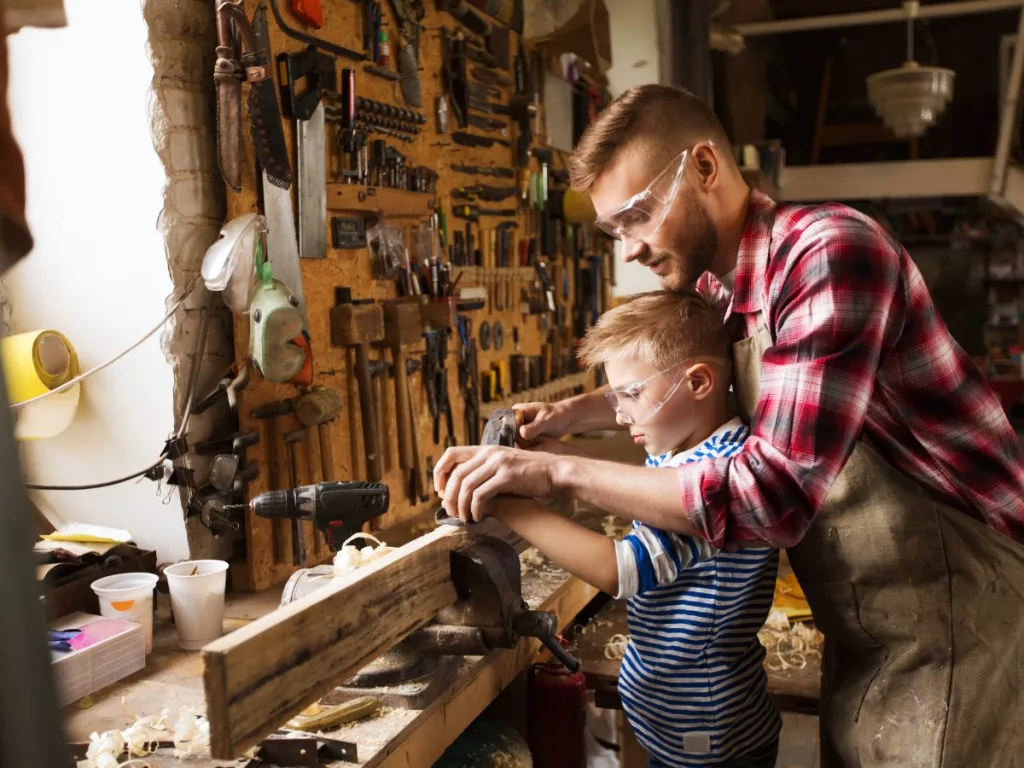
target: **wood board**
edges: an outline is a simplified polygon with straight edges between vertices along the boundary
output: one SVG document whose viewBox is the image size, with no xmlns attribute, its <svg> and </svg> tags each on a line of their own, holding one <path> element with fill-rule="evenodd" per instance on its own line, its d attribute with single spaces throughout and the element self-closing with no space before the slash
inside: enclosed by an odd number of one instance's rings
<svg viewBox="0 0 1024 768">
<path fill-rule="evenodd" d="M 364 568 L 333 580 L 333 584 L 290 604 L 203 648 L 205 690 L 213 756 L 224 759 L 236 756 L 423 625 L 457 597 L 451 578 L 449 552 L 471 539 L 465 528 L 441 528 L 417 539 Z"/>
<path fill-rule="evenodd" d="M 383 188 L 359 198 L 365 187 L 337 183 L 336 126 L 328 125 L 326 162 L 328 170 L 328 218 L 340 211 L 360 211 L 389 219 L 411 230 L 427 218 L 436 198 L 448 214 L 449 237 L 465 223 L 451 216 L 451 189 L 476 183 L 505 184 L 510 180 L 473 176 L 451 170 L 451 164 L 512 167 L 512 149 L 497 144 L 491 148 L 464 147 L 437 133 L 433 104 L 442 91 L 440 28 L 461 29 L 455 20 L 427 2 L 420 47 L 420 77 L 426 124 L 411 144 L 388 140 L 408 157 L 410 165 L 430 165 L 440 174 L 435 196 Z M 374 279 L 368 250 L 333 250 L 329 234 L 327 259 L 301 259 L 301 266 L 314 368 L 314 385 L 332 387 L 343 395 L 344 411 L 330 426 L 334 480 L 366 478 L 361 443 L 361 419 L 351 375 L 351 353 L 330 345 L 329 310 L 335 304 L 335 287 L 349 286 L 355 299 L 383 300 L 397 296 L 395 282 Z M 260 475 L 249 487 L 250 498 L 264 491 L 289 487 L 288 454 L 281 435 L 299 425 L 292 415 L 281 417 L 274 429 L 250 417 L 254 407 L 302 394 L 294 385 L 271 383 L 256 373 L 240 398 L 239 419 L 242 432 L 260 430 L 261 443 L 249 450 L 247 459 L 260 465 Z M 244 557 L 232 563 L 232 589 L 258 590 L 284 581 L 293 571 L 289 526 L 276 525 L 247 513 Z M 393 489 L 391 510 L 369 527 L 380 530 L 422 513 L 437 502 L 429 493 L 427 500 L 406 498 L 407 477 L 399 470 L 394 421 L 396 410 L 394 386 L 384 383 L 378 417 L 383 427 L 384 481 Z M 539 354 L 546 335 L 540 317 L 520 314 L 518 306 L 497 311 L 493 306 L 471 314 L 475 323 L 501 321 L 507 338 L 503 350 L 479 350 L 479 368 L 484 371 L 513 352 L 512 329 L 518 329 L 517 353 Z M 333 43 L 360 50 L 363 4 L 344 0 L 323 0 L 324 26 L 314 34 Z M 247 125 L 243 129 L 243 190 L 228 193 L 228 219 L 259 210 L 257 167 Z M 412 401 L 423 466 L 427 469 L 444 453 L 444 440 L 435 443 L 422 375 L 412 377 Z M 356 70 L 356 95 L 404 107 L 398 85 L 363 72 L 362 64 L 338 58 L 336 67 Z M 458 335 L 449 343 L 448 373 L 450 398 L 457 442 L 466 443 L 463 398 L 457 387 Z M 325 479 L 319 469 L 321 450 L 314 429 L 297 451 L 296 474 L 299 485 Z M 300 52 L 306 45 L 287 36 L 268 12 L 272 55 Z M 235 332 L 236 359 L 244 359 L 249 351 L 249 319 L 236 315 Z M 295 169 L 293 122 L 282 121 Z M 530 216 L 525 212 L 516 216 L 521 236 L 529 233 Z M 382 4 L 386 28 L 397 29 L 389 2 Z M 320 543 L 310 564 L 328 559 L 332 554 Z M 371 358 L 390 361 L 391 352 L 373 348 Z M 308 523 L 304 524 L 307 543 L 320 538 Z M 424 355 L 423 344 L 409 347 L 410 359 Z M 570 298 L 577 294 L 572 270 L 568 268 Z M 506 101 L 514 89 L 502 87 L 502 101 Z M 473 277 L 465 277 L 459 287 L 472 286 Z M 455 115 L 449 114 L 450 131 L 456 129 Z M 285 2 L 279 0 L 283 13 L 289 14 Z M 556 168 L 565 160 L 556 153 Z M 539 122 L 543 126 L 544 110 L 541 104 Z M 498 219 L 491 219 L 484 227 L 493 227 Z M 513 32 L 512 49 L 518 44 Z M 589 387 L 593 377 L 584 377 Z"/>
</svg>

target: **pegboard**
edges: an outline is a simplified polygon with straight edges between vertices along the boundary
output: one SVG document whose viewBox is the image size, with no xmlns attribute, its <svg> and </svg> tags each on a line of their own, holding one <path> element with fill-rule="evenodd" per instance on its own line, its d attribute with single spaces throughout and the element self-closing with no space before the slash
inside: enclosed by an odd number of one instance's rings
<svg viewBox="0 0 1024 768">
<path fill-rule="evenodd" d="M 442 90 L 442 27 L 475 38 L 458 21 L 428 2 L 419 43 L 419 74 L 425 123 L 410 144 L 379 135 L 406 155 L 409 166 L 429 166 L 438 173 L 434 194 L 342 183 L 338 126 L 328 123 L 326 139 L 327 215 L 378 217 L 408 231 L 407 245 L 413 243 L 412 231 L 429 219 L 437 204 L 446 214 L 449 244 L 466 222 L 453 216 L 451 190 L 473 184 L 514 185 L 515 179 L 468 175 L 451 169 L 452 164 L 513 169 L 512 149 L 499 143 L 489 148 L 459 146 L 449 135 L 459 129 L 479 136 L 513 140 L 516 129 L 511 123 L 504 135 L 459 127 L 448 104 L 448 135 L 439 134 L 435 107 Z M 366 479 L 362 425 L 352 349 L 332 345 L 331 310 L 336 305 L 336 287 L 349 287 L 354 299 L 388 300 L 401 296 L 397 280 L 376 279 L 368 248 L 334 249 L 329 226 L 326 259 L 300 259 L 313 364 L 313 386 L 334 388 L 344 400 L 340 416 L 328 426 L 334 480 Z M 480 406 L 482 419 L 497 405 L 539 398 L 554 400 L 593 385 L 592 377 L 570 369 L 565 376 L 512 395 L 507 364 L 510 354 L 539 355 L 550 341 L 554 313 L 530 314 L 524 296 L 536 299 L 539 280 L 533 267 L 494 265 L 492 231 L 501 220 L 516 221 L 511 254 L 520 254 L 518 240 L 531 234 L 538 212 L 523 210 L 508 218 L 481 218 L 481 226 L 472 225 L 473 236 L 481 245 L 481 265 L 452 268 L 458 291 L 479 285 L 486 294 L 485 308 L 458 313 L 471 319 L 474 337 L 485 321 L 494 329 L 497 322 L 503 327 L 503 348 L 477 349 L 480 372 L 505 362 L 504 400 Z M 375 380 L 385 482 L 391 489 L 390 511 L 369 526 L 370 531 L 385 529 L 421 515 L 432 514 L 438 505 L 426 470 L 444 453 L 446 425 L 442 416 L 438 443 L 433 438 L 433 424 L 422 374 L 410 376 L 412 408 L 427 500 L 407 496 L 408 476 L 400 470 L 396 431 L 396 398 L 393 378 L 382 375 Z M 300 396 L 304 391 L 293 385 L 269 382 L 256 371 L 240 398 L 239 417 L 241 431 L 259 430 L 261 442 L 248 452 L 247 460 L 258 463 L 260 474 L 248 487 L 249 498 L 267 490 L 291 488 L 289 452 L 282 435 L 300 425 L 292 414 L 279 417 L 276 424 L 253 419 L 252 410 L 273 402 Z M 232 586 L 237 589 L 262 589 L 285 580 L 298 566 L 292 564 L 289 523 L 263 520 L 247 512 L 244 560 L 232 564 Z M 277 0 L 289 25 L 346 48 L 363 51 L 363 4 L 345 0 L 323 0 L 323 28 L 306 28 L 290 13 L 288 0 Z M 260 209 L 260 181 L 246 114 L 243 119 L 243 184 L 240 192 L 228 192 L 228 219 Z M 355 95 L 406 108 L 399 85 L 363 71 L 363 63 L 339 57 L 333 66 L 355 70 Z M 452 327 L 447 356 L 448 389 L 457 444 L 465 444 L 464 396 L 459 387 L 460 336 Z M 570 259 L 549 253 L 556 302 L 566 323 L 571 325 L 578 287 Z M 322 481 L 320 439 L 315 428 L 296 446 L 296 477 L 299 485 Z M 307 45 L 286 35 L 268 11 L 272 55 L 301 52 Z M 329 560 L 332 555 L 319 534 L 307 523 L 308 565 Z M 245 360 L 249 349 L 249 319 L 235 316 L 235 358 Z M 296 175 L 295 122 L 283 117 L 284 131 Z M 601 282 L 590 287 L 610 302 L 608 269 L 601 269 Z M 405 348 L 409 359 L 422 359 L 427 347 L 423 339 Z M 390 2 L 383 4 L 383 24 L 393 34 L 397 29 Z M 382 347 L 370 349 L 371 358 L 392 363 L 392 350 Z M 517 208 L 515 199 L 499 203 L 475 202 L 480 208 Z M 507 84 L 490 101 L 507 103 L 515 88 Z M 594 245 L 579 232 L 573 242 L 592 250 Z M 510 50 L 515 55 L 519 36 L 510 31 Z M 561 253 L 564 232 L 560 226 L 555 249 Z M 571 331 L 560 336 L 571 350 Z M 392 43 L 392 72 L 399 48 Z M 542 171 L 537 159 L 531 157 L 532 171 Z M 511 70 L 494 69 L 511 80 Z M 543 127 L 544 109 L 541 103 L 538 121 Z M 250 19 L 256 3 L 246 3 Z M 565 160 L 555 153 L 555 169 Z M 296 184 L 292 184 L 292 203 L 296 205 Z M 591 257 L 608 261 L 606 253 Z"/>
</svg>

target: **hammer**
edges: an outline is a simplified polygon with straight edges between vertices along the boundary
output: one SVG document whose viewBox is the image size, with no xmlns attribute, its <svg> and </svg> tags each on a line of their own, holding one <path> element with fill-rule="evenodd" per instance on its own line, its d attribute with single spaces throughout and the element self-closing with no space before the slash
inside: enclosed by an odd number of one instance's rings
<svg viewBox="0 0 1024 768">
<path fill-rule="evenodd" d="M 384 339 L 384 319 L 382 307 L 376 304 L 353 304 L 350 288 L 336 288 L 336 306 L 330 310 L 332 345 L 354 347 L 356 355 L 356 376 L 357 380 L 367 466 L 367 479 L 374 482 L 381 480 L 383 473 L 380 449 L 380 438 L 376 416 L 376 407 L 368 353 L 369 345 Z"/>
<path fill-rule="evenodd" d="M 396 414 L 399 454 L 399 465 L 405 475 L 414 470 L 414 445 L 412 437 L 412 421 L 407 372 L 405 346 L 419 341 L 422 337 L 421 313 L 419 303 L 414 303 L 399 301 L 389 301 L 382 304 L 384 316 L 384 336 L 381 345 L 391 347 L 395 389 Z"/>
<path fill-rule="evenodd" d="M 269 420 L 268 437 L 265 443 L 267 456 L 270 469 L 268 481 L 268 486 L 273 487 L 281 482 L 280 473 L 280 460 L 277 455 L 276 442 L 276 434 L 279 417 L 292 413 L 294 409 L 294 400 L 286 399 L 281 401 L 268 403 L 254 410 L 251 415 L 255 420 Z M 283 541 L 287 527 L 284 521 L 279 522 L 275 521 L 274 540 L 275 561 L 280 562 L 287 562 L 283 550 Z"/>
<path fill-rule="evenodd" d="M 332 436 L 330 424 L 339 415 L 342 408 L 342 396 L 334 389 L 320 386 L 300 397 L 296 402 L 295 414 L 299 422 L 308 429 L 316 426 L 320 451 L 321 480 L 328 482 L 335 481 Z M 317 559 L 323 555 L 322 548 L 325 544 L 320 537 L 315 537 L 314 542 Z"/>
</svg>

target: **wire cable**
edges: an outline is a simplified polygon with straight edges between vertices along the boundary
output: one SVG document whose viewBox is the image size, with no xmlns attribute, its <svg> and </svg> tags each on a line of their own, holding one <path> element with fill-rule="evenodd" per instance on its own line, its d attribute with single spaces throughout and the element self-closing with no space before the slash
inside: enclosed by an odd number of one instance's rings
<svg viewBox="0 0 1024 768">
<path fill-rule="evenodd" d="M 77 376 L 65 383 L 49 391 L 34 397 L 11 405 L 12 409 L 20 408 L 65 391 L 75 385 L 112 365 L 137 348 L 160 330 L 171 318 L 197 284 L 201 278 L 197 277 L 188 287 L 161 321 L 141 338 L 114 357 Z"/>
<path fill-rule="evenodd" d="M 164 453 L 158 461 L 142 470 L 118 479 L 90 484 L 80 485 L 45 485 L 25 483 L 24 487 L 31 490 L 46 491 L 74 491 L 98 489 L 112 486 L 124 483 L 143 476 L 152 470 L 160 466 L 167 456 Z"/>
<path fill-rule="evenodd" d="M 41 395 L 12 405 L 12 408 L 20 407 L 58 393 L 108 367 L 125 356 L 151 337 L 167 323 L 195 287 L 200 279 L 198 276 L 187 288 L 160 322 L 139 340 L 113 358 L 95 367 L 60 386 Z M 30 490 L 43 491 L 78 491 L 105 488 L 125 483 L 145 475 L 163 464 L 168 455 L 166 449 L 155 462 L 141 470 L 117 479 L 89 484 L 75 485 L 50 485 L 25 483 L 24 487 Z M 194 396 L 197 383 L 199 362 L 205 345 L 214 296 L 211 291 L 210 305 L 206 309 L 197 344 L 197 349 L 190 378 L 186 409 L 176 437 L 180 440 L 186 429 L 189 418 L 189 413 Z"/>
</svg>

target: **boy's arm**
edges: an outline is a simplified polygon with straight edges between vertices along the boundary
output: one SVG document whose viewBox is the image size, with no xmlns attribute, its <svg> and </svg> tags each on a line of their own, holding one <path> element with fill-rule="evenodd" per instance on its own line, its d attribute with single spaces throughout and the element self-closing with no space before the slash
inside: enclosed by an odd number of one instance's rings
<svg viewBox="0 0 1024 768">
<path fill-rule="evenodd" d="M 654 588 L 675 582 L 683 570 L 715 556 L 718 551 L 704 540 L 664 531 L 645 525 L 635 526 L 621 541 L 614 542 L 618 564 L 619 590 L 614 596 L 620 599 L 626 599 L 646 592 Z"/>
<path fill-rule="evenodd" d="M 499 520 L 551 560 L 574 576 L 611 595 L 615 595 L 620 590 L 614 540 L 602 534 L 591 530 L 531 500 L 508 496 L 494 498 L 489 505 L 489 514 Z"/>
</svg>

